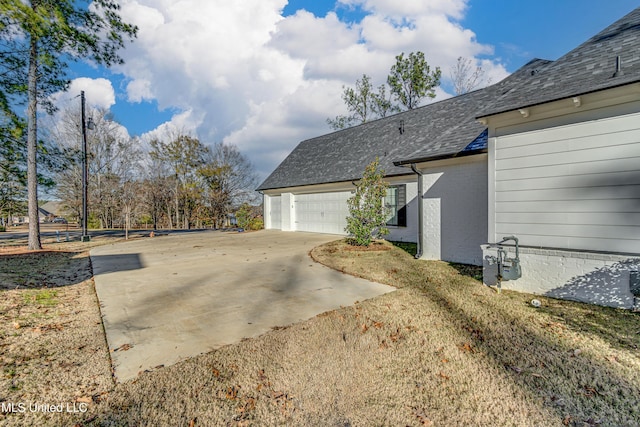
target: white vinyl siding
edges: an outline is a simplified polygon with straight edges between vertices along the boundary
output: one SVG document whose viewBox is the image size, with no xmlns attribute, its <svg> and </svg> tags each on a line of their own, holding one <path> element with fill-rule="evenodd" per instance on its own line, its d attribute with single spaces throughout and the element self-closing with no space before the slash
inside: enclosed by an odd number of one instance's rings
<svg viewBox="0 0 640 427">
<path fill-rule="evenodd" d="M 345 234 L 346 219 L 349 214 L 347 205 L 347 201 L 353 194 L 349 191 L 342 192 L 330 192 L 324 193 L 302 194 L 295 195 L 295 229 L 298 231 L 303 231 L 336 234 Z"/>
<path fill-rule="evenodd" d="M 529 246 L 613 252 L 640 253 L 640 113 L 497 137 L 495 148 L 495 241 L 507 235 L 516 235 L 522 244 Z"/>
</svg>

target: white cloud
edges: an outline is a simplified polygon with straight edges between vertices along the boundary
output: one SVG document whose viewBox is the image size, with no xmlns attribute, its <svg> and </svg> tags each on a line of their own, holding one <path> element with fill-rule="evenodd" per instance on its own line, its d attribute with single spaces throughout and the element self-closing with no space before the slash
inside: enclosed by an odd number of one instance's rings
<svg viewBox="0 0 640 427">
<path fill-rule="evenodd" d="M 271 45 L 284 51 L 297 58 L 308 59 L 310 51 L 317 55 L 327 55 L 339 50 L 345 49 L 358 43 L 359 33 L 357 28 L 352 28 L 340 21 L 337 15 L 333 12 L 328 13 L 325 17 L 317 17 L 306 10 L 300 10 L 294 15 L 286 18 L 278 23 L 276 31 L 273 35 Z"/>
<path fill-rule="evenodd" d="M 406 1 L 390 0 L 339 0 L 339 3 L 349 6 L 357 6 L 362 8 L 375 14 L 397 19 L 409 18 L 415 16 L 419 16 L 439 14 L 450 16 L 457 19 L 461 19 L 467 6 L 467 0 L 440 0 L 418 1 L 404 0 Z"/>
<path fill-rule="evenodd" d="M 89 107 L 108 109 L 115 104 L 115 92 L 111 82 L 104 78 L 93 79 L 83 77 L 72 80 L 67 91 L 63 92 L 58 92 L 51 96 L 55 105 L 59 108 L 63 109 L 72 102 L 76 98 L 80 95 L 81 91 L 85 91 L 86 105 Z"/>
<path fill-rule="evenodd" d="M 141 138 L 144 141 L 149 141 L 155 139 L 163 141 L 172 136 L 178 134 L 196 134 L 198 128 L 202 123 L 204 115 L 203 113 L 195 112 L 191 109 L 189 109 L 173 116 L 172 119 L 168 122 L 163 123 L 152 130 L 142 135 Z"/>
<path fill-rule="evenodd" d="M 151 88 L 151 83 L 148 79 L 140 78 L 129 82 L 126 89 L 129 102 L 133 102 L 137 103 L 141 102 L 145 100 L 153 100 L 153 94 Z"/>
<path fill-rule="evenodd" d="M 484 59 L 479 61 L 479 65 L 482 69 L 484 71 L 485 81 L 488 84 L 492 84 L 497 83 L 507 77 L 509 73 L 503 64 L 488 59 Z"/>
<path fill-rule="evenodd" d="M 365 73 L 372 76 L 374 85 L 383 84 L 396 55 L 401 52 L 424 51 L 431 66 L 441 66 L 444 79 L 459 56 L 475 58 L 492 54 L 492 47 L 479 43 L 474 33 L 460 24 L 468 4 L 466 0 L 403 1 L 393 0 L 336 0 L 336 7 L 356 7 L 367 12 L 360 22 L 343 22 L 334 11 L 319 17 L 302 10 L 284 19 L 281 13 L 288 0 L 245 0 L 239 3 L 223 0 L 121 0 L 123 20 L 139 25 L 138 39 L 122 53 L 126 64 L 116 69 L 127 77 L 126 91 L 129 102 L 156 101 L 161 109 L 171 108 L 182 113 L 145 136 L 159 135 L 171 128 L 194 129 L 203 142 L 227 141 L 237 144 L 265 177 L 301 139 L 329 132 L 325 119 L 345 112 L 340 96 L 343 85 L 351 85 Z M 499 62 L 484 59 L 482 65 L 495 83 L 507 74 Z M 448 95 L 443 89 L 438 89 L 439 99 Z"/>
<path fill-rule="evenodd" d="M 243 152 L 248 153 L 260 174 L 266 177 L 278 163 L 282 161 L 295 145 L 299 141 L 327 133 L 331 130 L 326 122 L 327 117 L 343 113 L 344 107 L 340 98 L 342 89 L 340 83 L 323 80 L 316 80 L 300 86 L 295 92 L 281 98 L 272 100 L 259 105 L 252 105 L 250 116 L 245 125 L 225 138 L 225 142 L 236 144 Z"/>
</svg>

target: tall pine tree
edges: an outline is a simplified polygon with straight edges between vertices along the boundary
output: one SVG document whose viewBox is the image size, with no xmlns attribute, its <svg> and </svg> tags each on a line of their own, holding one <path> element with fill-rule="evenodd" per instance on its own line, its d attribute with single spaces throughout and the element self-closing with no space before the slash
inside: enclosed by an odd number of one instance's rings
<svg viewBox="0 0 640 427">
<path fill-rule="evenodd" d="M 1 0 L 0 5 L 0 89 L 10 105 L 27 105 L 27 176 L 29 235 L 28 243 L 29 249 L 41 249 L 38 215 L 38 191 L 37 156 L 38 138 L 37 123 L 39 106 L 50 112 L 54 110 L 48 98 L 52 93 L 67 89 L 69 83 L 66 72 L 71 61 L 90 59 L 105 66 L 124 63 L 117 51 L 124 47 L 126 40 L 136 38 L 137 27 L 122 21 L 119 14 L 120 5 L 114 0 L 97 0 L 84 2 L 72 0 Z"/>
</svg>

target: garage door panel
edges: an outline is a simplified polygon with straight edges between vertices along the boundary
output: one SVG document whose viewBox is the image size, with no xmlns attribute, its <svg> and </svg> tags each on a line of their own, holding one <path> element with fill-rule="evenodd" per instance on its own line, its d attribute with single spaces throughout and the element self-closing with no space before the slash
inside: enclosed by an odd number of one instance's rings
<svg viewBox="0 0 640 427">
<path fill-rule="evenodd" d="M 296 231 L 302 231 L 317 232 L 333 234 L 345 234 L 344 229 L 346 225 L 346 218 L 348 215 L 347 200 L 351 196 L 351 192 L 348 191 L 344 192 L 319 193 L 307 194 L 300 194 L 295 196 L 295 215 Z"/>
</svg>

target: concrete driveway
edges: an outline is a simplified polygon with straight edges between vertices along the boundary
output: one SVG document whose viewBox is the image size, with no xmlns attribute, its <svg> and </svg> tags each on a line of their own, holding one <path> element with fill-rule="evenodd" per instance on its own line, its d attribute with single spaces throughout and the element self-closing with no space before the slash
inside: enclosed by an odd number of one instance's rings
<svg viewBox="0 0 640 427">
<path fill-rule="evenodd" d="M 308 255 L 309 250 L 320 244 L 338 239 L 340 236 L 311 233 L 290 233 L 271 230 L 249 233 L 202 232 L 160 236 L 94 248 L 91 253 L 96 288 L 116 377 L 120 382 L 130 379 L 146 369 L 173 364 L 180 360 L 265 333 L 275 326 L 283 326 L 313 317 L 317 314 L 390 292 L 395 288 L 342 274 L 314 262 Z"/>
</svg>

